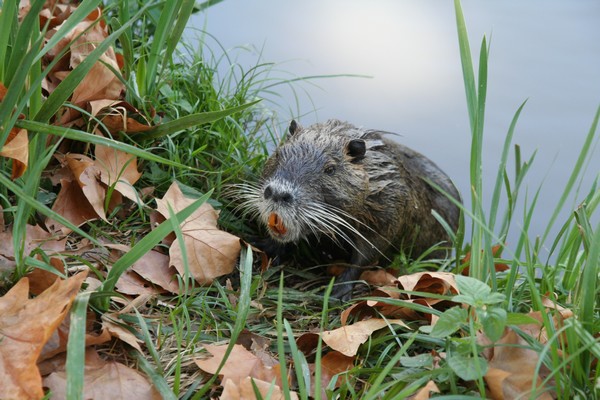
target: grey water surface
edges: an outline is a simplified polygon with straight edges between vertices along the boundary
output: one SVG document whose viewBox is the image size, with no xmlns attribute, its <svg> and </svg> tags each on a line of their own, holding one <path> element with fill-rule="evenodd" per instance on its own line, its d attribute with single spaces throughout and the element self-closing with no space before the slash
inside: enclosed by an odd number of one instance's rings
<svg viewBox="0 0 600 400">
<path fill-rule="evenodd" d="M 304 125 L 332 118 L 346 120 L 360 126 L 399 133 L 398 140 L 431 158 L 453 179 L 466 202 L 470 202 L 469 181 L 470 133 L 459 54 L 453 1 L 436 0 L 404 1 L 312 0 L 297 1 L 267 0 L 226 0 L 193 17 L 192 25 L 211 34 L 246 71 L 261 62 L 276 62 L 273 77 L 292 77 L 345 74 L 367 75 L 371 78 L 341 77 L 298 82 L 295 93 L 284 85 L 273 88 L 278 94 L 270 99 L 280 121 L 296 118 Z M 462 3 L 475 63 L 483 35 L 487 38 L 490 49 L 487 107 L 483 156 L 485 203 L 489 204 L 504 139 L 513 115 L 522 102 L 528 100 L 516 129 L 514 142 L 518 144 L 525 159 L 538 152 L 526 182 L 528 199 L 532 199 L 538 187 L 542 187 L 529 235 L 532 239 L 542 234 L 563 191 L 600 102 L 600 2 L 588 0 L 468 1 Z M 587 193 L 600 170 L 600 149 L 596 148 L 585 174 L 578 197 L 570 199 L 557 224 L 561 223 Z M 523 220 L 519 214 L 507 241 L 515 241 Z M 218 54 L 214 39 L 203 39 Z M 593 145 L 598 148 L 598 133 Z M 242 46 L 253 51 L 234 49 Z M 514 170 L 511 156 L 509 170 Z"/>
</svg>

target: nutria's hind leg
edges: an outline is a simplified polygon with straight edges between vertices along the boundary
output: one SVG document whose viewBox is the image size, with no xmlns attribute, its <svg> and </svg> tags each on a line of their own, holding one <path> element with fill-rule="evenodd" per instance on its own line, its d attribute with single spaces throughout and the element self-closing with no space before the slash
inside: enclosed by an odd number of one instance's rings
<svg viewBox="0 0 600 400">
<path fill-rule="evenodd" d="M 354 286 L 354 282 L 361 276 L 362 269 L 355 267 L 347 267 L 342 273 L 341 275 L 336 278 L 334 286 L 332 292 L 332 297 L 338 298 L 342 302 L 346 302 L 350 300 Z"/>
</svg>

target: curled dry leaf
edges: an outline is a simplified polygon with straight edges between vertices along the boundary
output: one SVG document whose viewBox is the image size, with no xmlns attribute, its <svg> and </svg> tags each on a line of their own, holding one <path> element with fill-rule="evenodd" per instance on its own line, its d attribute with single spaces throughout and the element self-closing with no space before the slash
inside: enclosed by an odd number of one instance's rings
<svg viewBox="0 0 600 400">
<path fill-rule="evenodd" d="M 444 272 L 422 272 L 394 278 L 398 285 L 378 288 L 372 292 L 370 296 L 401 300 L 395 304 L 390 304 L 386 301 L 368 300 L 356 303 L 342 312 L 341 321 L 344 326 L 351 316 L 357 319 L 375 317 L 379 315 L 394 319 L 413 320 L 425 320 L 433 325 L 437 321 L 437 317 L 429 313 L 418 312 L 401 304 L 412 303 L 442 311 L 454 305 L 453 302 L 435 297 L 427 297 L 427 293 L 451 296 L 459 293 L 453 274 Z M 404 294 L 399 292 L 398 288 L 408 291 L 421 293 Z"/>
<path fill-rule="evenodd" d="M 118 362 L 102 360 L 94 350 L 88 349 L 86 353 L 84 369 L 85 373 L 84 377 L 83 398 L 88 399 L 108 400 L 125 398 L 145 400 L 157 400 L 162 398 L 149 380 L 139 372 Z M 51 390 L 54 398 L 67 398 L 66 387 L 66 374 L 64 370 L 52 373 L 43 380 L 44 385 Z"/>
<path fill-rule="evenodd" d="M 36 268 L 25 276 L 29 277 L 30 287 L 30 294 L 38 295 L 48 288 L 58 279 L 59 279 L 59 275 L 40 268 Z M 63 261 L 59 258 L 51 257 L 49 261 L 51 266 L 60 274 L 64 274 L 65 270 L 65 265 Z M 40 258 L 39 256 L 35 257 L 39 260 Z"/>
<path fill-rule="evenodd" d="M 52 334 L 61 323 L 68 311 L 87 273 L 81 273 L 66 280 L 59 280 L 53 285 L 33 300 L 28 298 L 29 287 L 28 278 L 23 278 L 4 296 L 0 300 L 0 398 L 38 399 L 44 396 L 41 376 L 36 364 L 43 347 Z"/>
<path fill-rule="evenodd" d="M 217 228 L 218 213 L 210 204 L 205 203 L 190 216 L 182 222 L 181 229 L 184 239 L 182 244 L 178 239 L 173 242 L 170 248 L 170 262 L 178 271 L 182 275 L 186 275 L 186 268 L 196 281 L 202 284 L 210 284 L 215 278 L 232 272 L 236 264 L 241 248 L 239 238 Z M 157 199 L 157 211 L 165 217 L 169 219 L 169 207 L 176 213 L 194 202 L 194 200 L 184 196 L 178 185 L 174 182 L 162 199 Z M 188 262 L 186 266 L 183 258 L 182 246 L 185 248 Z"/>
</svg>

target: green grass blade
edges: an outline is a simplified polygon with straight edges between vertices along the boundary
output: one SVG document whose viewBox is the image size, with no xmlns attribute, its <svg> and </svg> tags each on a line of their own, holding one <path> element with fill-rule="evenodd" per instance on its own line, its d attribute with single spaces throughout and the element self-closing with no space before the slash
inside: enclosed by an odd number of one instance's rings
<svg viewBox="0 0 600 400">
<path fill-rule="evenodd" d="M 18 120 L 16 126 L 26 129 L 30 132 L 37 132 L 54 135 L 60 137 L 97 145 L 104 145 L 127 153 L 149 161 L 153 161 L 183 169 L 190 169 L 192 168 L 170 160 L 160 157 L 142 149 L 136 147 L 119 141 L 70 128 L 66 128 L 39 122 L 27 120 Z"/>
<path fill-rule="evenodd" d="M 67 348 L 66 371 L 67 375 L 66 390 L 66 398 L 75 400 L 83 398 L 84 376 L 85 354 L 85 350 L 86 320 L 88 304 L 91 292 L 84 292 L 77 295 L 73 304 L 70 314 L 70 324 Z"/>
<path fill-rule="evenodd" d="M 294 368 L 298 387 L 299 397 L 302 400 L 306 400 L 309 398 L 310 390 L 310 370 L 306 359 L 303 353 L 298 348 L 294 336 L 292 327 L 287 320 L 284 319 L 285 330 L 290 348 L 290 352 L 294 362 Z"/>
<path fill-rule="evenodd" d="M 167 40 L 169 31 L 173 28 L 173 24 L 176 17 L 177 11 L 181 5 L 182 0 L 172 0 L 163 2 L 163 8 L 152 39 L 152 44 L 148 58 L 146 69 L 147 69 L 145 89 L 144 87 L 141 91 L 142 97 L 147 96 L 153 96 L 157 78 L 158 65 L 161 59 L 161 54 L 165 47 Z"/>
<path fill-rule="evenodd" d="M 161 398 L 164 400 L 177 400 L 177 396 L 173 392 L 170 387 L 163 374 L 153 369 L 153 368 L 149 361 L 142 355 L 136 352 L 135 357 L 141 370 L 147 374 L 152 384 L 160 394 Z"/>
<path fill-rule="evenodd" d="M 579 317 L 578 319 L 589 333 L 593 335 L 597 333 L 594 328 L 594 324 L 598 322 L 594 319 L 594 313 L 598 305 L 598 277 L 600 273 L 600 224 L 598 224 L 592 237 L 589 238 L 590 244 L 580 282 L 580 289 L 576 300 L 579 306 L 580 312 L 577 313 Z"/>
<path fill-rule="evenodd" d="M 455 0 L 454 2 L 458 35 L 461 62 L 466 95 L 467 99 L 467 105 L 471 128 L 473 129 L 477 112 L 477 93 L 475 84 L 474 71 L 466 26 L 460 2 L 460 0 Z"/>
<path fill-rule="evenodd" d="M 170 34 L 167 40 L 167 47 L 163 59 L 163 70 L 168 65 L 171 60 L 172 55 L 180 41 L 189 19 L 195 7 L 195 0 L 183 0 L 178 10 L 177 21 Z"/>
<path fill-rule="evenodd" d="M 12 83 L 8 88 L 7 92 L 4 99 L 0 104 L 0 127 L 2 130 L 0 133 L 0 145 L 3 146 L 8 136 L 10 131 L 18 117 L 17 113 L 12 114 L 14 109 L 15 109 L 24 87 L 26 87 L 30 67 L 34 61 L 34 58 L 37 52 L 37 48 L 41 43 L 44 38 L 40 37 L 38 43 L 34 44 L 30 50 L 22 60 L 22 64 L 16 73 L 12 78 Z"/>
<path fill-rule="evenodd" d="M 290 395 L 289 384 L 287 378 L 287 363 L 285 355 L 284 336 L 283 332 L 284 330 L 283 315 L 282 317 L 283 309 L 283 280 L 280 279 L 277 301 L 277 312 L 276 316 L 277 326 L 277 347 L 280 369 L 280 375 L 282 379 L 282 385 L 281 389 L 286 400 L 290 400 Z"/>
<path fill-rule="evenodd" d="M 7 50 L 10 44 L 10 40 L 13 30 L 13 24 L 17 23 L 17 9 L 16 5 L 19 4 L 15 1 L 8 1 L 7 3 L 2 3 L 0 15 L 0 82 L 5 83 L 5 65 Z"/>
<path fill-rule="evenodd" d="M 583 145 L 574 167 L 559 201 L 552 214 L 542 237 L 541 242 L 544 243 L 552 228 L 556 219 L 558 216 L 571 192 L 574 185 L 582 170 L 584 164 L 592 147 L 591 145 L 595 137 L 596 132 L 599 120 L 600 120 L 600 105 L 597 110 L 591 126 Z"/>
<path fill-rule="evenodd" d="M 219 111 L 199 113 L 188 115 L 165 123 L 157 126 L 145 132 L 137 134 L 135 137 L 141 141 L 156 138 L 167 135 L 195 126 L 213 122 L 228 116 L 242 111 L 260 102 L 260 100 L 255 101 L 238 106 Z"/>
<path fill-rule="evenodd" d="M 32 35 L 36 34 L 40 35 L 38 30 L 34 29 L 39 20 L 39 14 L 44 6 L 45 2 L 44 0 L 37 0 L 32 3 L 30 10 L 20 24 L 13 44 L 10 58 L 7 69 L 5 72 L 5 85 L 11 85 L 13 76 L 15 73 L 28 64 L 23 64 L 22 60 L 28 52 L 32 39 Z M 38 40 L 32 40 L 35 42 L 42 43 Z M 26 72 L 28 72 L 28 68 L 26 68 Z"/>
</svg>

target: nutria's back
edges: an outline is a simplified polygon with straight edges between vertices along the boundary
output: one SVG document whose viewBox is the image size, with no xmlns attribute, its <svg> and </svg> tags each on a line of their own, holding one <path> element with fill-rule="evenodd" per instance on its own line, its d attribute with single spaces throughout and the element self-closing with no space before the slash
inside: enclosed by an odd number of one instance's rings
<svg viewBox="0 0 600 400">
<path fill-rule="evenodd" d="M 260 185 L 249 187 L 246 194 L 248 205 L 258 213 L 259 218 L 268 228 L 272 238 L 281 243 L 297 242 L 312 236 L 325 235 L 341 243 L 350 243 L 353 249 L 347 258 L 350 263 L 362 266 L 369 265 L 401 251 L 417 257 L 432 246 L 448 240 L 448 235 L 439 222 L 432 216 L 432 210 L 436 210 L 454 231 L 458 228 L 459 208 L 425 181 L 431 181 L 454 199 L 460 199 L 459 194 L 449 178 L 430 160 L 422 155 L 385 137 L 381 132 L 361 129 L 345 122 L 331 120 L 304 128 L 292 121 L 289 137 L 276 150 L 266 163 Z"/>
</svg>

